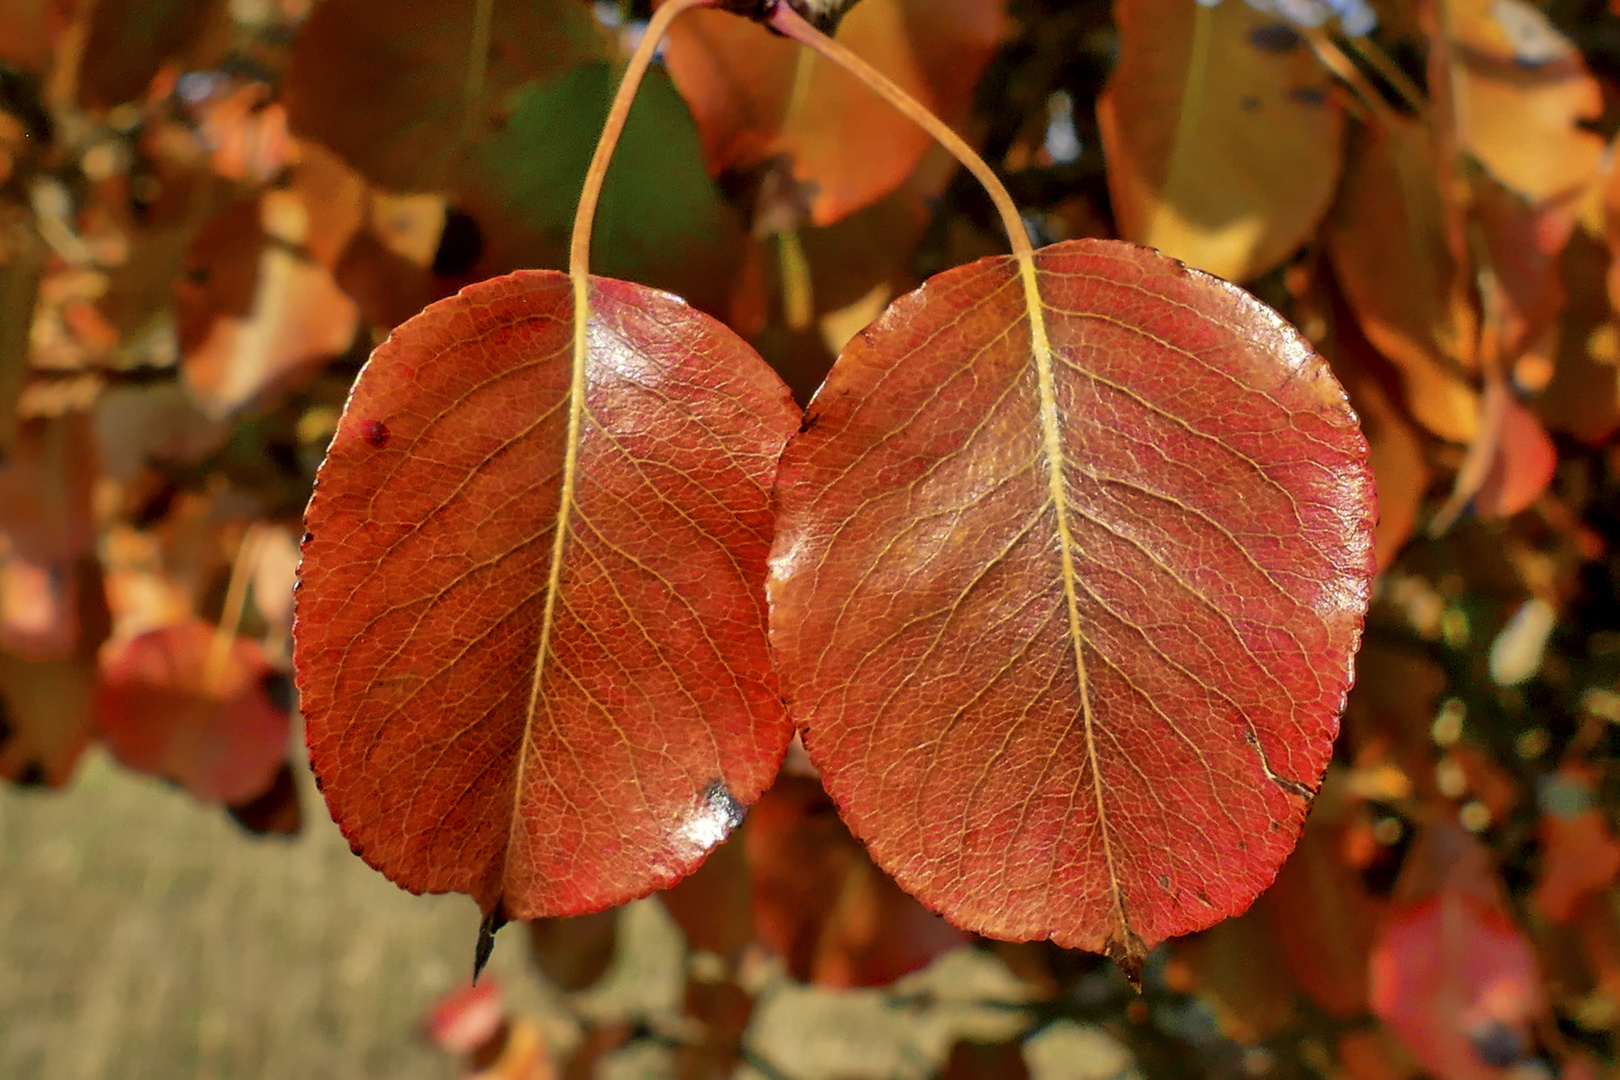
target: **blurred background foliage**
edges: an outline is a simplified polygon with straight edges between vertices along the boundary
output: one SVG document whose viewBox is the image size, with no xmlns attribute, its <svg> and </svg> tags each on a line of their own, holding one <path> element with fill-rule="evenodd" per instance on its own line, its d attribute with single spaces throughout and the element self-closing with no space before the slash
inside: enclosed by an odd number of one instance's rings
<svg viewBox="0 0 1620 1080">
<path fill-rule="evenodd" d="M 1381 499 L 1376 598 L 1335 758 L 1296 854 L 1250 913 L 1155 951 L 1140 997 L 1098 957 L 969 939 L 898 891 L 843 828 L 803 755 L 702 871 L 658 900 L 670 917 L 616 913 L 530 925 L 537 977 L 554 990 L 546 1017 L 487 984 L 446 996 L 428 1024 L 450 1070 L 513 1080 L 623 1069 L 707 1076 L 1322 1076 L 1365 1080 L 1599 1077 L 1615 1072 L 1620 1003 L 1620 443 L 1620 184 L 1611 149 L 1620 121 L 1620 16 L 1599 0 L 860 0 L 839 35 L 969 136 L 1004 177 L 1039 242 L 1118 235 L 1245 285 L 1295 323 L 1332 364 L 1365 424 Z M 467 283 L 522 267 L 562 267 L 576 195 L 614 84 L 648 4 L 517 0 L 0 0 L 0 776 L 22 788 L 71 786 L 88 747 L 221 807 L 248 833 L 291 836 L 316 815 L 296 736 L 287 649 L 301 512 L 351 378 L 389 328 Z M 677 22 L 621 142 L 596 227 L 592 270 L 669 289 L 730 324 L 807 400 L 846 339 L 931 273 L 1006 249 L 985 195 L 920 133 L 848 78 L 731 14 L 699 11 Z M 817 1023 L 853 1038 L 855 1021 L 792 996 L 804 987 L 884 989 L 835 998 L 905 1028 L 970 1006 L 978 1021 L 939 1028 L 898 1058 L 827 1055 L 795 1040 Z M 663 920 L 680 992 L 655 1006 L 617 1007 L 591 988 L 631 966 L 647 919 Z"/>
</svg>

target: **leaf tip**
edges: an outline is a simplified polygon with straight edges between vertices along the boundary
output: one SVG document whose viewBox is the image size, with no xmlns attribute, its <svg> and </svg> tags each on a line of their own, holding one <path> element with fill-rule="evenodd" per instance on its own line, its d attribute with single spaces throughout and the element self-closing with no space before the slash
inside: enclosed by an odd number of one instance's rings
<svg viewBox="0 0 1620 1080">
<path fill-rule="evenodd" d="M 1126 927 L 1122 938 L 1110 938 L 1104 948 L 1105 955 L 1116 964 L 1134 989 L 1140 994 L 1142 990 L 1142 976 L 1147 954 L 1147 950 L 1143 941 L 1134 931 Z"/>
<path fill-rule="evenodd" d="M 475 949 L 473 980 L 475 984 L 488 962 L 492 953 L 495 935 L 508 922 L 502 899 L 498 899 L 492 910 L 484 916 L 479 928 Z"/>
</svg>

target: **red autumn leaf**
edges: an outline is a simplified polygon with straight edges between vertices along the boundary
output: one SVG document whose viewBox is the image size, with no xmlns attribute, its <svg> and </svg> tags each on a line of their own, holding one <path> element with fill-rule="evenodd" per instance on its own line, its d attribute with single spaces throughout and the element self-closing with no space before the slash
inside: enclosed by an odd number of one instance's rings
<svg viewBox="0 0 1620 1080">
<path fill-rule="evenodd" d="M 1530 944 L 1509 916 L 1487 853 L 1455 824 L 1430 826 L 1409 857 L 1395 902 L 1375 943 L 1368 968 L 1371 1011 L 1390 1026 L 1429 1072 L 1443 1080 L 1490 1080 L 1529 1049 L 1531 1025 L 1543 1008 L 1541 978 Z"/>
<path fill-rule="evenodd" d="M 594 911 L 671 884 L 692 870 L 769 783 L 791 737 L 769 658 L 762 587 L 772 526 L 769 489 L 780 450 L 799 419 L 783 384 L 739 338 L 673 297 L 640 286 L 593 278 L 588 352 L 581 383 L 572 381 L 572 294 L 564 274 L 530 270 L 471 287 L 401 325 L 365 367 L 336 431 L 308 512 L 294 646 L 313 765 L 331 810 L 357 852 L 403 887 L 420 892 L 466 891 L 490 914 L 527 918 Z"/>
<path fill-rule="evenodd" d="M 120 762 L 130 769 L 175 780 L 202 801 L 240 804 L 261 795 L 273 784 L 286 752 L 289 718 L 270 701 L 262 682 L 271 669 L 257 643 L 236 637 L 219 649 L 215 626 L 198 619 L 157 629 L 108 646 L 103 652 L 94 701 L 97 734 Z"/>
<path fill-rule="evenodd" d="M 1045 247 L 1036 258 L 1054 358 L 1050 383 L 1037 372 L 1016 264 L 1002 257 L 944 273 L 901 300 L 846 348 L 781 463 L 779 535 L 772 559 L 772 633 L 790 709 L 845 820 L 901 885 L 964 928 L 1011 939 L 1044 937 L 1137 963 L 1149 945 L 1243 910 L 1271 880 L 1295 841 L 1328 759 L 1368 596 L 1373 498 L 1366 445 L 1327 366 L 1273 313 L 1233 286 L 1120 242 L 1080 241 Z"/>
<path fill-rule="evenodd" d="M 1496 451 L 1492 463 L 1474 500 L 1476 512 L 1487 518 L 1511 516 L 1531 506 L 1551 483 L 1557 463 L 1557 451 L 1550 437 L 1535 414 L 1517 401 L 1510 398 L 1505 402 Z"/>
<path fill-rule="evenodd" d="M 495 1036 L 506 1018 L 506 1002 L 499 983 L 491 977 L 476 984 L 464 984 L 447 994 L 434 1005 L 424 1020 L 429 1039 L 440 1048 L 455 1053 L 471 1053 Z"/>
</svg>

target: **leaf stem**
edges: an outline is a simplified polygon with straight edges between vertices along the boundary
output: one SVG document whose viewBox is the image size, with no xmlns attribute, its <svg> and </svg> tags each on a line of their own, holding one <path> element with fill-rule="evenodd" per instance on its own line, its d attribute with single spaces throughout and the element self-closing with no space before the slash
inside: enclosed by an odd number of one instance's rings
<svg viewBox="0 0 1620 1080">
<path fill-rule="evenodd" d="M 583 403 L 589 315 L 589 258 L 594 218 L 609 165 L 640 84 L 662 38 L 675 17 L 689 9 L 714 5 L 719 0 L 668 0 L 654 12 L 641 39 L 633 51 L 612 102 L 587 172 L 576 210 L 571 238 L 568 270 L 573 292 L 573 361 L 568 454 L 573 455 L 579 436 L 578 423 Z"/>
<path fill-rule="evenodd" d="M 1014 255 L 1021 260 L 1032 255 L 1027 230 L 1013 200 L 987 163 L 954 131 L 931 111 L 859 56 L 837 41 L 824 35 L 801 16 L 786 2 L 777 2 L 768 19 L 769 25 L 783 35 L 820 54 L 852 74 L 925 130 L 951 153 L 982 184 L 1001 217 Z"/>
<path fill-rule="evenodd" d="M 1038 368 L 1049 369 L 1051 361 L 1050 347 L 1035 275 L 1033 252 L 1028 231 L 1014 201 L 990 166 L 947 124 L 882 73 L 839 42 L 821 33 L 785 2 L 777 2 L 769 17 L 769 25 L 785 36 L 818 53 L 851 73 L 935 138 L 981 183 L 1001 218 L 1022 277 Z"/>
<path fill-rule="evenodd" d="M 642 38 L 633 51 L 604 123 L 603 129 L 588 168 L 574 219 L 570 250 L 569 273 L 574 282 L 577 300 L 586 280 L 593 222 L 607 170 L 640 83 L 656 52 L 658 45 L 673 19 L 690 8 L 713 6 L 719 0 L 667 0 L 653 14 Z"/>
<path fill-rule="evenodd" d="M 257 561 L 262 539 L 262 527 L 255 523 L 248 526 L 241 539 L 234 559 L 220 616 L 205 664 L 203 682 L 204 696 L 218 695 L 223 688 L 224 677 L 244 613 L 250 575 Z"/>
<path fill-rule="evenodd" d="M 489 55 L 494 0 L 476 0 L 466 80 L 463 93 L 463 124 L 461 136 L 464 145 L 474 137 L 482 120 L 482 105 L 484 97 Z"/>
</svg>

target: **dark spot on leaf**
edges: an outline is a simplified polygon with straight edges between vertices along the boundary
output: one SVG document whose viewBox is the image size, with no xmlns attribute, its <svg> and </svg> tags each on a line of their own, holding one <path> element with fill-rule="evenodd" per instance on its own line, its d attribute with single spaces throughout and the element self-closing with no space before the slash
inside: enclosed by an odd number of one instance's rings
<svg viewBox="0 0 1620 1080">
<path fill-rule="evenodd" d="M 1264 52 L 1281 54 L 1290 52 L 1302 45 L 1303 39 L 1291 26 L 1284 22 L 1278 22 L 1255 28 L 1249 35 L 1250 44 Z"/>
<path fill-rule="evenodd" d="M 301 538 L 301 545 L 310 543 L 314 538 L 312 532 L 306 531 Z"/>
<path fill-rule="evenodd" d="M 704 791 L 704 801 L 708 811 L 724 829 L 724 833 L 728 834 L 743 822 L 745 810 L 732 796 L 722 780 L 715 780 Z"/>
<path fill-rule="evenodd" d="M 483 256 L 485 244 L 481 229 L 475 219 L 458 208 L 451 207 L 446 210 L 444 226 L 432 264 L 433 273 L 442 277 L 456 277 L 466 274 L 476 266 Z"/>
<path fill-rule="evenodd" d="M 1158 884 L 1161 889 L 1168 891 L 1170 886 L 1170 883 L 1167 875 L 1159 875 L 1157 879 Z"/>
<path fill-rule="evenodd" d="M 45 786 L 47 778 L 43 765 L 37 760 L 31 760 L 25 765 L 16 778 L 15 782 L 17 786 L 25 788 L 35 788 Z"/>
<path fill-rule="evenodd" d="M 1320 106 L 1325 103 L 1327 95 L 1324 87 L 1297 87 L 1290 91 L 1289 96 L 1294 102 L 1313 107 Z"/>
<path fill-rule="evenodd" d="M 4 747 L 15 735 L 15 729 L 10 720 L 9 709 L 5 697 L 0 694 L 0 748 Z"/>
<path fill-rule="evenodd" d="M 366 420 L 361 423 L 361 434 L 364 440 L 371 446 L 377 449 L 387 448 L 390 437 L 389 428 L 379 420 Z"/>
<path fill-rule="evenodd" d="M 1260 105 L 1260 101 L 1256 96 L 1248 95 L 1241 99 L 1240 104 L 1241 108 L 1246 112 L 1253 112 L 1259 109 Z"/>
<path fill-rule="evenodd" d="M 1237 843 L 1238 850 L 1243 851 L 1247 851 L 1247 845 L 1246 841 L 1240 840 Z"/>
</svg>

